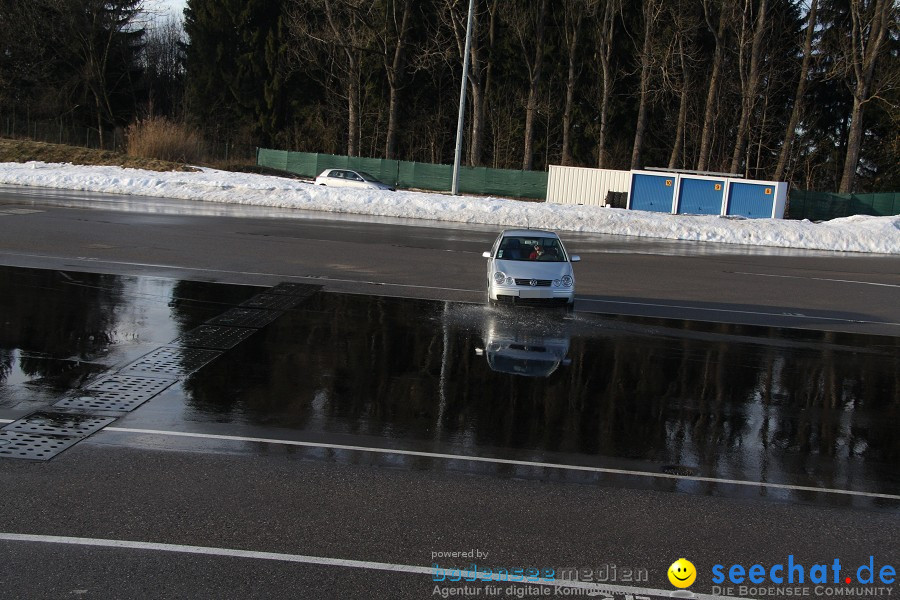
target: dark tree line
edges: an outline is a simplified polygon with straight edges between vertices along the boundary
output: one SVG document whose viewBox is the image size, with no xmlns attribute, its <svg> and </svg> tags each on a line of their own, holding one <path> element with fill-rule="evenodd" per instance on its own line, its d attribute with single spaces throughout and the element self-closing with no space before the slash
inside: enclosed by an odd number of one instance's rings
<svg viewBox="0 0 900 600">
<path fill-rule="evenodd" d="M 892 0 L 529 0 L 478 0 L 471 43 L 464 161 L 471 166 L 535 169 L 560 164 L 626 169 L 652 166 L 734 172 L 761 179 L 784 179 L 801 188 L 840 191 L 900 190 L 900 39 L 897 4 Z M 160 114 L 189 122 L 209 137 L 280 148 L 446 163 L 452 161 L 467 7 L 466 0 L 188 0 L 183 23 L 149 24 L 137 0 L 0 0 L 0 110 L 28 110 L 47 118 L 72 120 L 98 127 L 123 126 L 142 114 Z"/>
<path fill-rule="evenodd" d="M 118 0 L 107 2 L 92 0 L 31 0 L 24 2 L 13 0 L 0 0 L 0 106 L 5 112 L 13 110 L 39 117 L 49 117 L 95 126 L 102 137 L 105 128 L 118 122 L 126 115 L 130 116 L 138 100 L 143 72 L 141 61 L 144 31 L 139 27 L 140 0 Z"/>
<path fill-rule="evenodd" d="M 0 0 L 0 117 L 52 121 L 64 126 L 88 126 L 96 130 L 101 140 L 113 130 L 125 127 L 135 119 L 153 113 L 177 116 L 183 115 L 184 37 L 181 20 L 173 17 L 164 19 L 145 10 L 140 0 Z"/>
</svg>

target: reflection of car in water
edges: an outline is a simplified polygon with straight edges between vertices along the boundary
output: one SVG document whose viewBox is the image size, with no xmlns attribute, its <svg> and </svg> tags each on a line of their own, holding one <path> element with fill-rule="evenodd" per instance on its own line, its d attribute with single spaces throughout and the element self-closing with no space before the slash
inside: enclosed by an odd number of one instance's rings
<svg viewBox="0 0 900 600">
<path fill-rule="evenodd" d="M 535 377 L 547 377 L 557 370 L 560 365 L 569 365 L 571 361 L 565 357 L 569 349 L 570 337 L 563 326 L 554 319 L 542 320 L 522 319 L 520 315 L 499 313 L 487 316 L 482 333 L 485 348 L 476 350 L 476 354 L 485 356 L 491 369 L 498 372 Z"/>
</svg>

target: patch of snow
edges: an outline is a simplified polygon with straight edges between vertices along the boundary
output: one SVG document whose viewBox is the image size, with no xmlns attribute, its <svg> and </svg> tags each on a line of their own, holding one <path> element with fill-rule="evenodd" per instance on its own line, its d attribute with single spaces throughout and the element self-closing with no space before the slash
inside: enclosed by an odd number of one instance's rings
<svg viewBox="0 0 900 600">
<path fill-rule="evenodd" d="M 900 216 L 876 217 L 859 215 L 818 223 L 806 220 L 744 219 L 666 214 L 587 206 L 564 205 L 503 199 L 403 191 L 361 190 L 315 186 L 307 182 L 270 176 L 222 171 L 204 168 L 197 172 L 157 172 L 106 166 L 80 166 L 32 161 L 27 163 L 0 163 L 0 183 L 74 190 L 297 209 L 304 210 L 493 225 L 499 228 L 527 227 L 557 230 L 789 248 L 894 254 L 900 254 Z"/>
</svg>

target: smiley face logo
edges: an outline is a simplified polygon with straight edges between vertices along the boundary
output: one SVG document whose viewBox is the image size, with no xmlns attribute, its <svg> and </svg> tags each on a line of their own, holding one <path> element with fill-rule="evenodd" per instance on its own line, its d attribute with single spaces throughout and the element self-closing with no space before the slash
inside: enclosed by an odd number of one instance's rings
<svg viewBox="0 0 900 600">
<path fill-rule="evenodd" d="M 697 572 L 693 564 L 685 558 L 680 558 L 669 567 L 667 572 L 669 580 L 674 587 L 681 588 L 686 588 L 693 584 L 696 578 Z"/>
</svg>

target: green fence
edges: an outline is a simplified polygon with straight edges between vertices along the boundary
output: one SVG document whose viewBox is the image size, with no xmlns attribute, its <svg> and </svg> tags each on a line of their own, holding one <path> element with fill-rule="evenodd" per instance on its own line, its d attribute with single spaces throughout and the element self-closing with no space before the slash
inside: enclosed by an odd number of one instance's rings
<svg viewBox="0 0 900 600">
<path fill-rule="evenodd" d="M 448 165 L 312 153 L 292 152 L 260 148 L 257 152 L 258 165 L 290 172 L 312 178 L 329 168 L 343 168 L 365 171 L 384 182 L 402 188 L 411 188 L 438 191 L 451 191 L 452 166 Z M 459 188 L 461 193 L 537 199 L 545 200 L 546 196 L 548 173 L 542 172 L 484 168 L 460 167 Z"/>
<path fill-rule="evenodd" d="M 790 190 L 787 214 L 790 219 L 808 219 L 814 221 L 826 220 L 860 214 L 878 216 L 888 216 L 900 214 L 900 193 L 844 194 L 795 190 Z"/>
<path fill-rule="evenodd" d="M 452 166 L 448 165 L 313 153 L 293 152 L 259 148 L 257 152 L 257 164 L 313 178 L 328 168 L 343 168 L 366 171 L 385 183 L 399 187 L 438 191 L 451 191 Z M 885 216 L 900 214 L 900 193 L 844 194 L 805 191 L 793 189 L 790 193 L 786 218 L 819 221 L 859 214 Z M 540 171 L 526 171 L 472 167 L 460 167 L 459 188 L 461 193 L 546 200 L 548 173 Z"/>
</svg>

